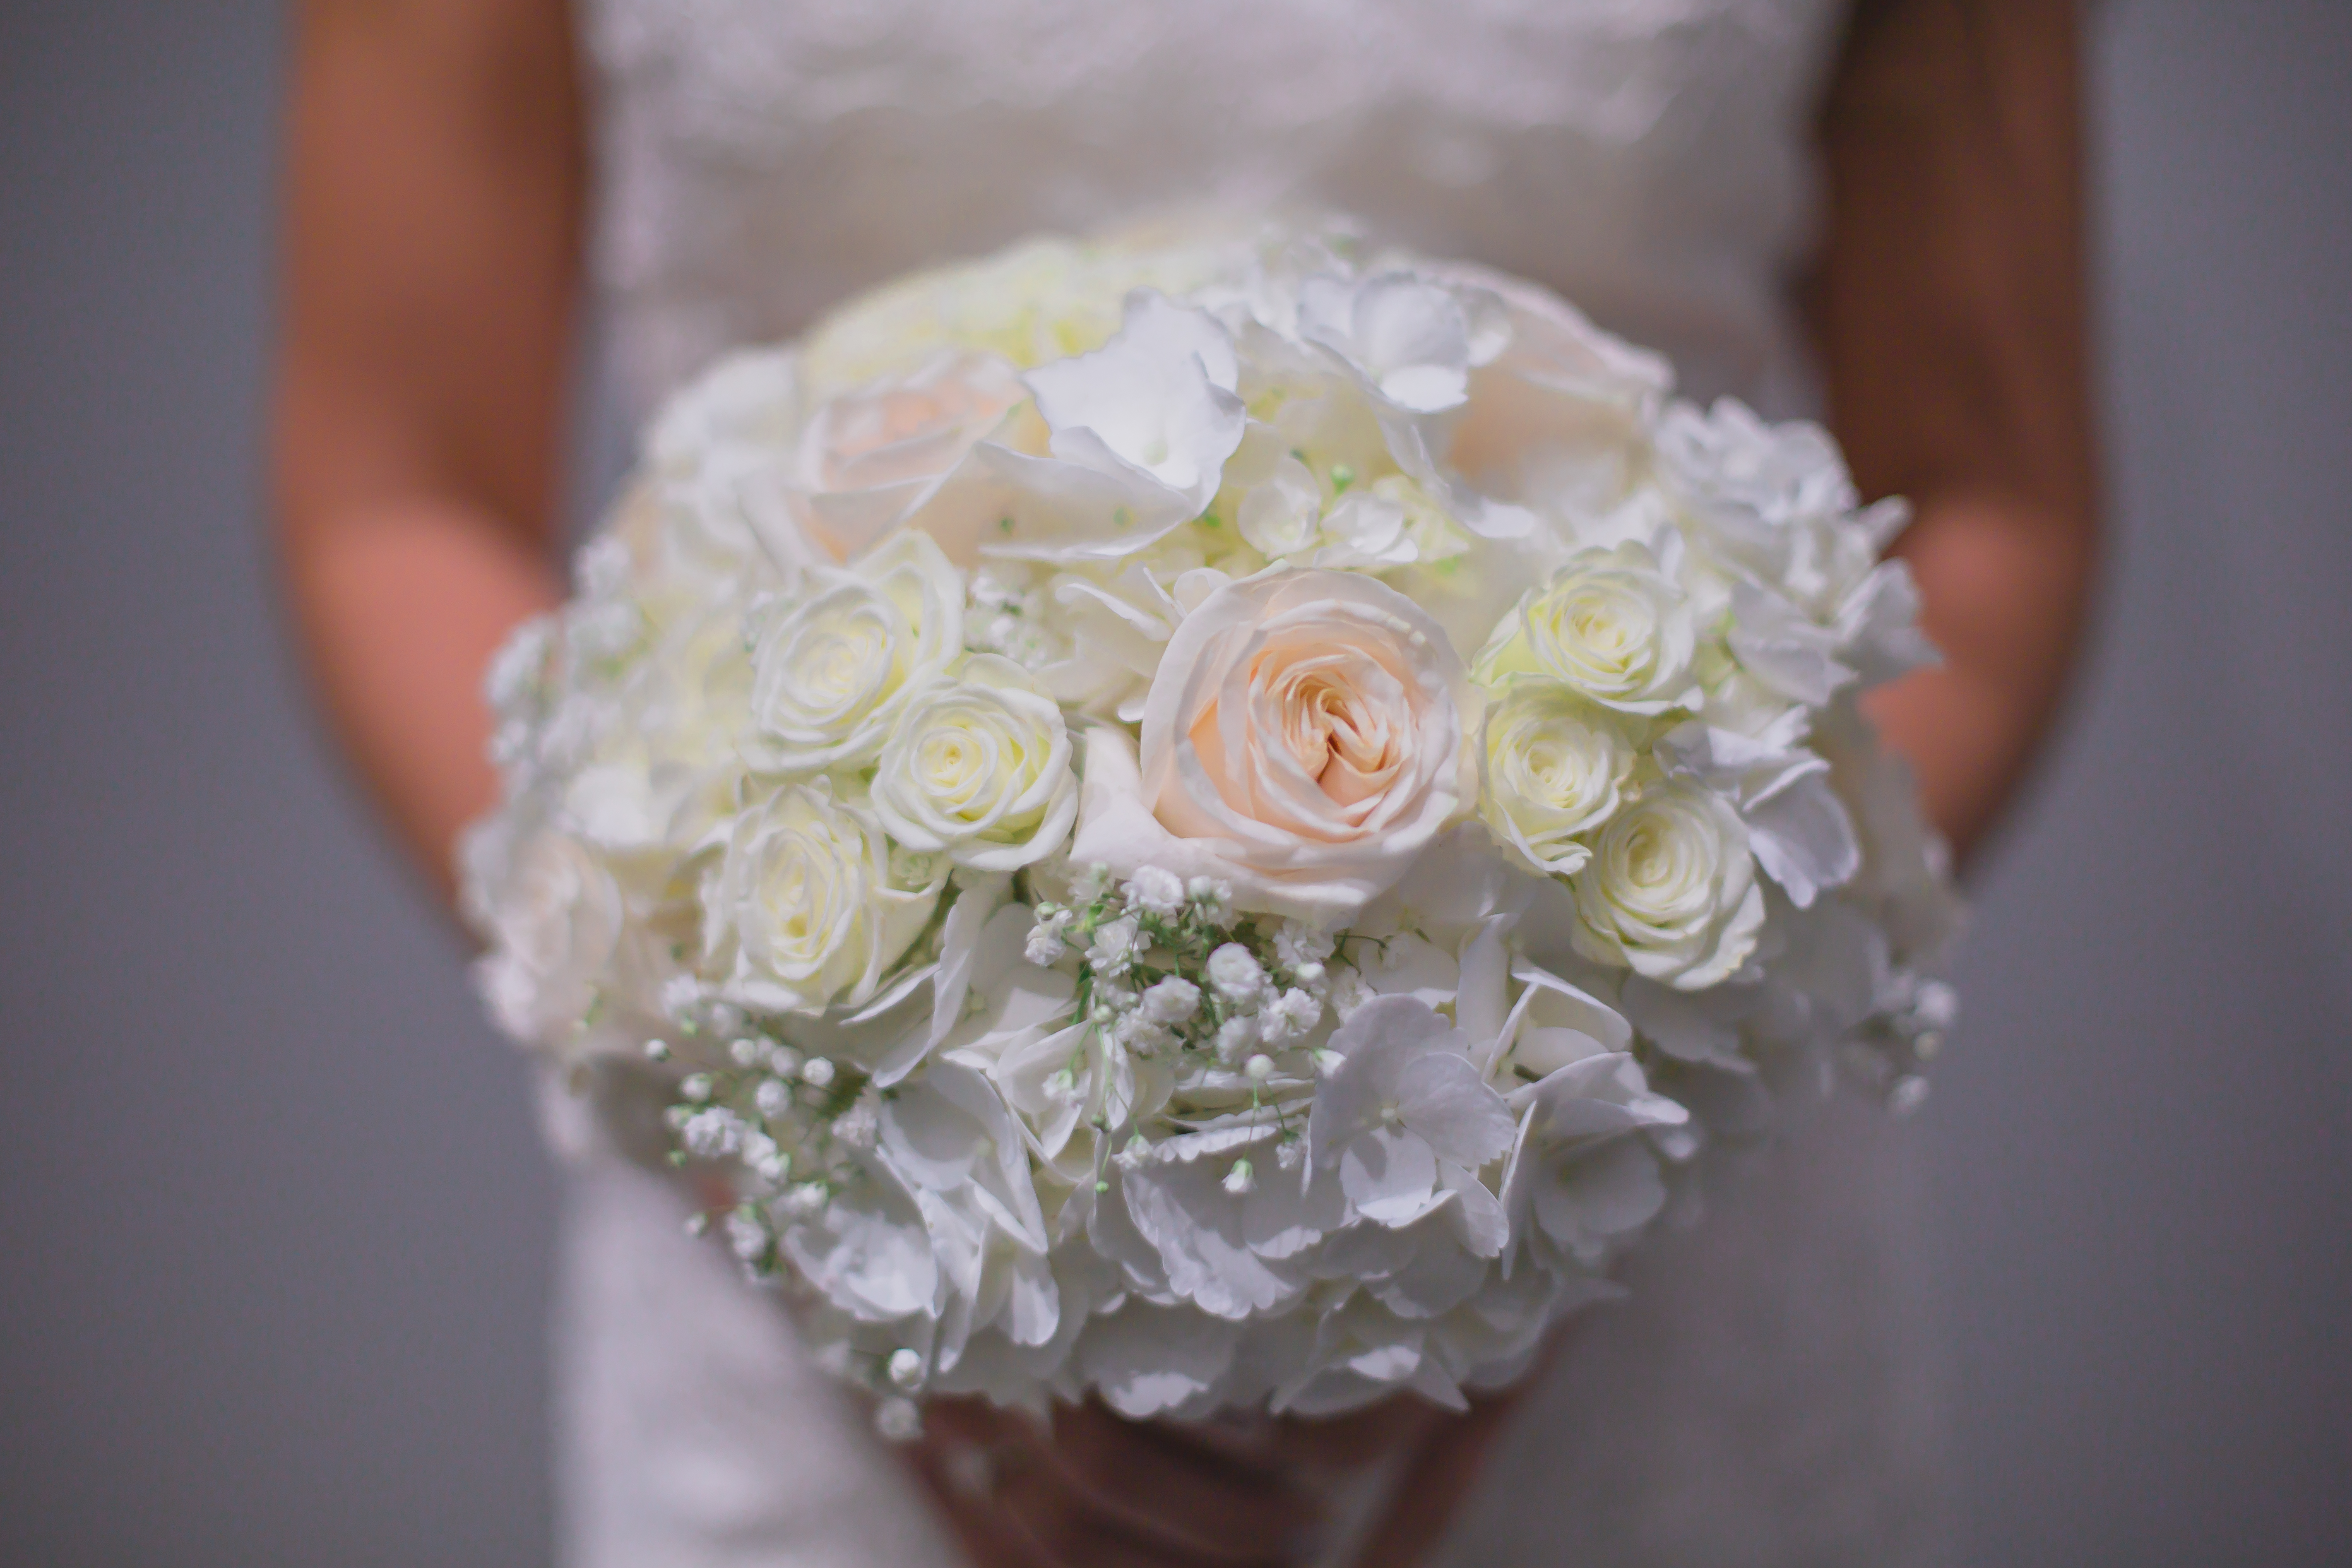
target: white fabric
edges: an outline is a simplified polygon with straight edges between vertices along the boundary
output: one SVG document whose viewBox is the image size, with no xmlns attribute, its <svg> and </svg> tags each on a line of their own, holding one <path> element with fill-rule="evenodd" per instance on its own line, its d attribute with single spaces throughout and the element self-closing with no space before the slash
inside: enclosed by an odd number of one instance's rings
<svg viewBox="0 0 2352 1568">
<path fill-rule="evenodd" d="M 624 401 L 634 415 L 725 345 L 789 336 L 829 303 L 914 266 L 984 250 L 1042 228 L 1077 230 L 1182 204 L 1339 208 L 1433 254 L 1466 256 L 1551 283 L 1611 327 L 1674 356 L 1686 389 L 1741 394 L 1773 414 L 1801 413 L 1810 399 L 1783 294 L 1810 234 L 1809 118 L 1840 16 L 1834 0 L 589 0 L 604 191 L 595 258 Z M 1665 1238 L 1629 1269 L 1637 1303 L 1586 1320 L 1473 1498 L 1443 1561 L 1462 1565 L 1905 1565 L 1942 1561 L 1945 1514 L 1932 1336 L 1923 1327 L 1899 1130 L 1842 1105 L 1737 1175 L 1699 1229 Z M 677 1564 L 943 1568 L 955 1560 L 856 1415 L 806 1364 L 771 1301 L 738 1283 L 717 1249 L 682 1240 L 683 1199 L 611 1155 L 589 1155 L 573 1186 L 562 1321 L 563 1553 L 575 1568 Z"/>
<path fill-rule="evenodd" d="M 1777 383 L 1793 368 L 1781 288 L 1811 230 L 1807 122 L 1839 16 L 1829 0 L 590 0 L 587 41 L 597 66 L 605 194 L 597 266 L 611 298 L 628 388 L 641 403 L 730 343 L 787 335 L 828 304 L 912 267 L 989 249 L 1041 229 L 1088 230 L 1129 213 L 1181 204 L 1307 204 L 1351 212 L 1436 255 L 1465 255 L 1559 287 L 1597 319 L 1673 357 L 1698 392 L 1743 389 L 1789 403 Z"/>
<path fill-rule="evenodd" d="M 920 1568 L 956 1561 L 921 1500 L 840 1385 L 811 1363 L 783 1329 L 777 1301 L 748 1285 L 725 1250 L 686 1235 L 692 1200 L 665 1175 L 605 1154 L 581 1163 L 568 1185 L 561 1289 L 565 1303 L 557 1342 L 559 1561 L 584 1568 Z"/>
</svg>

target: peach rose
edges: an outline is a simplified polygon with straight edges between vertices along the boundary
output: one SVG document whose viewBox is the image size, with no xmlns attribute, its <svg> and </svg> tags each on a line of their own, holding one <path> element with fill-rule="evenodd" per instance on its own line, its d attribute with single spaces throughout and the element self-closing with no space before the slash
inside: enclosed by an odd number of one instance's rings
<svg viewBox="0 0 2352 1568">
<path fill-rule="evenodd" d="M 815 410 L 800 434 L 793 510 L 804 533 L 836 561 L 856 555 L 912 516 L 939 489 L 975 447 L 1027 393 L 1011 364 L 993 356 L 942 352 L 904 377 L 890 378 L 835 398 Z"/>
<path fill-rule="evenodd" d="M 1462 661 L 1435 621 L 1409 599 L 1371 577 L 1346 572 L 1274 569 L 1215 590 L 1186 617 L 1170 640 L 1144 704 L 1139 757 L 1122 731 L 1101 728 L 1089 737 L 1080 834 L 1072 855 L 1126 875 L 1146 865 L 1228 881 L 1240 906 L 1336 925 L 1394 883 L 1464 805 L 1466 682 Z"/>
</svg>

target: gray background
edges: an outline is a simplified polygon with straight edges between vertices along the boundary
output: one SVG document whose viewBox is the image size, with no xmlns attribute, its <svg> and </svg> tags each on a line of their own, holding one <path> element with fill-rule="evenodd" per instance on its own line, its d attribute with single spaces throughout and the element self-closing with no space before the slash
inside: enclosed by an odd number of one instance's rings
<svg viewBox="0 0 2352 1568">
<path fill-rule="evenodd" d="M 555 1185 L 533 1142 L 520 1064 L 478 1024 L 451 939 L 324 753 L 285 657 L 256 513 L 279 23 L 259 4 L 64 1 L 0 7 L 0 1561 L 32 1564 L 540 1563 L 545 1554 L 542 1328 Z M 2352 1127 L 2352 6 L 2316 0 L 2114 0 L 2099 11 L 2094 56 L 2113 552 L 2099 631 L 2070 727 L 1980 883 L 1966 1028 L 1918 1124 L 1932 1159 L 1942 1299 L 1957 1341 L 1971 1563 L 2319 1563 L 2352 1553 L 2352 1192 L 2344 1152 Z"/>
</svg>

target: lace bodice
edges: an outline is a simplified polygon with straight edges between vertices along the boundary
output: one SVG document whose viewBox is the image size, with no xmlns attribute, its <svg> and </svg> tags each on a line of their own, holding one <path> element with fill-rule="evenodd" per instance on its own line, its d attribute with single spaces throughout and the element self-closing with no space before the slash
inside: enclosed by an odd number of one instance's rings
<svg viewBox="0 0 2352 1568">
<path fill-rule="evenodd" d="M 1085 231 L 1148 209 L 1198 203 L 1253 212 L 1275 205 L 1340 209 L 1433 254 L 1465 256 L 1552 284 L 1605 323 L 1673 356 L 1694 391 L 1736 391 L 1781 409 L 1805 401 L 1782 316 L 1786 275 L 1809 237 L 1811 103 L 1839 16 L 1832 0 L 589 0 L 588 41 L 597 67 L 604 195 L 596 253 L 625 388 L 637 406 L 728 344 L 789 335 L 826 305 L 912 267 L 991 248 L 1041 229 Z"/>
</svg>

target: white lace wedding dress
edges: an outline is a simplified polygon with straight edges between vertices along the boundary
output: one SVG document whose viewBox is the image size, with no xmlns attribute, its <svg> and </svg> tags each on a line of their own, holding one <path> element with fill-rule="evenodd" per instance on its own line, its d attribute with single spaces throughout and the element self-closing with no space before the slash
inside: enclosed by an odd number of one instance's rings
<svg viewBox="0 0 2352 1568">
<path fill-rule="evenodd" d="M 1738 393 L 1772 414 L 1804 413 L 1811 394 L 1783 295 L 1808 242 L 1813 182 L 1808 124 L 1843 17 L 1828 0 L 583 0 L 604 186 L 595 255 L 618 390 L 633 415 L 723 346 L 790 335 L 831 301 L 915 266 L 1175 204 L 1339 208 L 1433 254 L 1466 256 L 1552 284 L 1605 324 L 1673 356 L 1688 390 Z M 1629 1268 L 1634 1305 L 1591 1315 L 1486 1472 L 1440 1561 L 1481 1568 L 1905 1564 L 1941 1561 L 1945 1514 L 1933 1334 L 1925 1331 L 1900 1141 L 1870 1112 L 1832 1106 L 1738 1174 L 1698 1228 L 1665 1237 Z M 613 1111 L 572 1180 L 559 1352 L 562 1549 L 576 1568 L 944 1568 L 957 1557 L 856 1414 L 800 1355 L 772 1300 L 743 1287 L 718 1249 L 684 1237 L 685 1198 L 626 1158 Z"/>
</svg>

